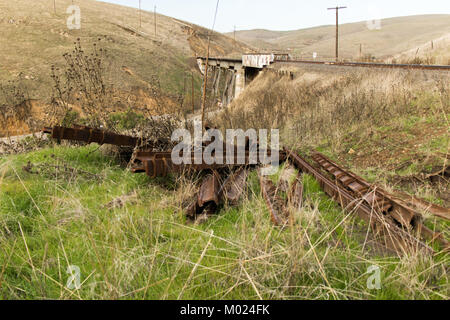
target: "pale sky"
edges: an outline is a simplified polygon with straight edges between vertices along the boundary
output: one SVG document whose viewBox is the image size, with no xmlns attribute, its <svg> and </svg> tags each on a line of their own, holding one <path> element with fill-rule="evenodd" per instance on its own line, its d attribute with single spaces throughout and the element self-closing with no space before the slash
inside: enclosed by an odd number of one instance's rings
<svg viewBox="0 0 450 320">
<path fill-rule="evenodd" d="M 327 11 L 327 7 L 345 6 L 349 8 L 340 11 L 340 23 L 347 23 L 392 17 L 425 14 L 450 14 L 450 0 L 321 0 L 220 0 L 215 30 L 221 32 L 232 32 L 235 25 L 237 30 L 259 29 L 280 30 L 293 30 L 336 23 L 334 11 Z M 169 16 L 200 25 L 208 28 L 212 28 L 217 0 L 141 0 L 143 10 L 153 11 L 154 6 L 157 5 L 157 12 Z M 134 7 L 139 7 L 139 0 L 102 0 L 104 1 Z"/>
</svg>

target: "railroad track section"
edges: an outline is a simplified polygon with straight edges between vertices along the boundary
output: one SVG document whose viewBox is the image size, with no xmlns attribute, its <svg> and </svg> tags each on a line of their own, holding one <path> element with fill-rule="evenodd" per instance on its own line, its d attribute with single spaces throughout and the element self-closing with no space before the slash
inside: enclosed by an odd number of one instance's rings
<svg viewBox="0 0 450 320">
<path fill-rule="evenodd" d="M 417 251 L 432 255 L 434 250 L 420 238 L 439 243 L 445 250 L 449 250 L 449 244 L 442 234 L 432 231 L 424 225 L 421 213 L 406 201 L 396 198 L 384 190 L 369 183 L 355 174 L 344 169 L 321 153 L 314 152 L 310 155 L 317 165 L 313 166 L 304 158 L 291 150 L 285 149 L 279 152 L 280 162 L 288 161 L 302 173 L 310 174 L 317 180 L 324 191 L 345 210 L 354 213 L 367 222 L 376 237 L 388 248 L 402 255 L 408 252 Z M 249 145 L 247 145 L 245 154 L 239 159 L 235 151 L 235 163 L 242 163 L 237 165 L 206 164 L 203 160 L 200 164 L 195 164 L 194 154 L 191 164 L 173 164 L 171 151 L 159 152 L 149 151 L 149 144 L 144 147 L 138 146 L 140 140 L 135 137 L 120 135 L 102 130 L 77 126 L 73 128 L 44 128 L 43 132 L 51 134 L 53 138 L 59 141 L 64 139 L 89 143 L 109 144 L 134 148 L 130 162 L 131 170 L 136 173 L 145 173 L 151 178 L 164 177 L 171 173 L 179 174 L 186 171 L 201 172 L 203 179 L 196 194 L 185 209 L 186 216 L 193 221 L 197 221 L 216 213 L 223 204 L 236 205 L 244 192 L 247 179 L 250 171 L 263 165 L 249 165 Z M 284 200 L 279 194 L 281 188 L 259 172 L 258 175 L 262 193 L 274 224 L 282 227 L 292 222 L 291 210 L 301 209 L 303 201 L 303 186 L 299 175 L 288 191 L 289 183 L 284 188 L 287 196 Z M 437 217 L 448 217 L 450 213 L 448 209 L 429 206 L 437 211 Z"/>
<path fill-rule="evenodd" d="M 449 243 L 443 238 L 442 234 L 434 232 L 428 228 L 423 223 L 423 218 L 421 213 L 405 202 L 398 199 L 381 188 L 377 186 L 372 185 L 360 177 L 353 173 L 345 170 L 334 162 L 319 152 L 314 152 L 312 155 L 313 160 L 316 161 L 320 168 L 327 172 L 333 177 L 338 185 L 361 199 L 368 205 L 384 216 L 394 221 L 397 226 L 409 231 L 413 231 L 421 236 L 430 240 L 439 242 L 444 248 L 449 248 Z"/>
<path fill-rule="evenodd" d="M 450 66 L 442 65 L 429 65 L 407 64 L 397 64 L 375 63 L 353 62 L 337 62 L 323 61 L 301 60 L 294 60 L 278 61 L 277 59 L 276 63 L 279 64 L 293 63 L 296 64 L 313 64 L 317 65 L 338 66 L 354 67 L 377 68 L 400 69 L 427 70 L 450 71 Z"/>
<path fill-rule="evenodd" d="M 433 253 L 433 249 L 397 224 L 394 220 L 389 217 L 384 216 L 377 206 L 371 206 L 368 202 L 345 189 L 341 187 L 334 181 L 321 172 L 320 168 L 316 168 L 310 164 L 301 156 L 291 151 L 286 150 L 289 159 L 297 169 L 305 173 L 312 175 L 319 183 L 324 192 L 340 205 L 344 210 L 353 212 L 368 223 L 373 232 L 384 244 L 387 247 L 401 255 L 405 253 L 418 250 L 429 255 Z"/>
<path fill-rule="evenodd" d="M 59 143 L 62 140 L 67 140 L 83 142 L 89 143 L 108 144 L 120 146 L 125 146 L 134 147 L 139 143 L 139 139 L 134 137 L 123 135 L 113 133 L 105 130 L 97 129 L 92 128 L 84 126 L 75 126 L 71 128 L 56 126 L 52 128 L 45 127 L 42 131 L 43 133 L 50 134 L 52 138 L 57 140 Z"/>
</svg>

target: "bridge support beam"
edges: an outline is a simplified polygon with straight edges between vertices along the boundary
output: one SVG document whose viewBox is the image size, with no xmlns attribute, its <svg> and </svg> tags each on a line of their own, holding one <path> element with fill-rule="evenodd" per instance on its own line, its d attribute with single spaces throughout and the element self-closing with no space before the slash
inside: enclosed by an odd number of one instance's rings
<svg viewBox="0 0 450 320">
<path fill-rule="evenodd" d="M 220 86 L 221 72 L 223 71 L 225 76 L 222 105 L 226 106 L 231 103 L 234 99 L 238 98 L 248 84 L 258 75 L 261 70 L 273 61 L 273 55 L 269 55 L 248 55 L 243 59 L 211 58 L 208 59 L 208 64 L 214 71 L 213 76 L 213 91 L 216 96 L 220 91 Z M 197 62 L 200 70 L 203 74 L 205 71 L 206 58 L 198 57 Z M 247 64 L 244 64 L 244 59 Z"/>
<path fill-rule="evenodd" d="M 235 83 L 235 92 L 234 99 L 238 98 L 243 91 L 244 91 L 246 83 L 245 70 L 245 68 L 241 68 L 235 72 L 235 78 L 236 76 Z"/>
</svg>

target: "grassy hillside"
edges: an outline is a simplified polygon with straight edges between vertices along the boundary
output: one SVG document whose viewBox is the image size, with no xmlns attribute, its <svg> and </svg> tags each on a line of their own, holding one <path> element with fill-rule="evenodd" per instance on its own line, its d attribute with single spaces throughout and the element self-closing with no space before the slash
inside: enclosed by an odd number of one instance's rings
<svg viewBox="0 0 450 320">
<path fill-rule="evenodd" d="M 422 63 L 433 64 L 450 65 L 450 33 L 441 37 L 442 38 L 434 39 L 433 41 L 409 50 L 393 56 L 388 62 L 398 62 L 402 63 L 406 62 L 415 63 Z"/>
<path fill-rule="evenodd" d="M 199 104 L 201 78 L 194 56 L 206 54 L 208 29 L 162 15 L 157 15 L 157 29 L 154 33 L 154 13 L 142 12 L 142 27 L 139 26 L 139 13 L 136 9 L 90 0 L 82 0 L 75 2 L 81 8 L 81 30 L 68 30 L 66 21 L 69 16 L 66 11 L 73 1 L 67 0 L 56 0 L 56 14 L 52 1 L 42 0 L 30 1 L 26 0 L 12 1 L 0 0 L 0 44 L 0 62 L 0 106 L 16 108 L 27 100 L 33 117 L 38 116 L 50 101 L 54 92 L 54 83 L 51 77 L 51 67 L 59 68 L 63 76 L 67 66 L 62 54 L 73 52 L 76 43 L 79 39 L 84 54 L 89 55 L 95 50 L 94 45 L 103 50 L 103 59 L 105 84 L 113 87 L 123 109 L 136 108 L 135 104 L 153 106 L 155 90 L 170 96 L 165 100 L 164 104 L 170 104 L 174 95 L 185 93 L 190 96 L 190 78 L 192 72 L 195 79 L 196 104 Z M 227 55 L 236 55 L 249 50 L 246 46 L 219 33 L 211 33 L 211 54 L 216 56 Z M 29 132 L 29 126 L 11 116 L 8 125 L 9 134 L 20 134 Z"/>
<path fill-rule="evenodd" d="M 1 1 L 0 3 L 0 23 L 2 27 L 0 38 L 2 45 L 0 49 L 0 57 L 2 64 L 0 71 L 0 79 L 8 79 L 27 78 L 44 95 L 43 84 L 47 84 L 51 65 L 61 63 L 63 53 L 72 51 L 75 39 L 79 38 L 88 45 L 100 37 L 105 38 L 106 46 L 113 59 L 112 63 L 118 73 L 114 79 L 126 84 L 138 80 L 150 81 L 150 77 L 155 74 L 159 76 L 166 89 L 172 90 L 181 86 L 183 72 L 190 71 L 195 67 L 191 58 L 196 54 L 205 55 L 207 29 L 162 15 L 157 14 L 157 35 L 154 34 L 154 22 L 153 13 L 144 12 L 142 16 L 142 28 L 139 27 L 139 15 L 136 9 L 90 0 L 81 0 L 76 2 L 81 8 L 81 30 L 68 30 L 66 23 L 68 16 L 66 9 L 73 2 L 69 0 L 56 0 L 57 8 L 55 15 L 52 1 L 41 0 L 29 1 L 25 0 L 13 1 Z M 240 42 L 234 45 L 233 40 L 215 32 L 212 37 L 212 55 L 227 55 L 247 50 Z M 123 66 L 131 70 L 135 79 L 121 70 Z"/>
<path fill-rule="evenodd" d="M 392 18 L 381 20 L 381 30 L 369 30 L 365 22 L 342 24 L 340 28 L 340 53 L 343 58 L 359 58 L 359 44 L 363 44 L 363 54 L 369 54 L 377 58 L 382 59 L 423 45 L 450 33 L 450 15 L 423 15 Z M 252 30 L 235 32 L 237 39 L 261 48 L 286 50 L 291 49 L 292 54 L 305 57 L 311 58 L 313 52 L 317 52 L 319 58 L 333 58 L 335 47 L 335 25 L 317 27 L 292 31 L 279 32 L 264 30 Z"/>
</svg>

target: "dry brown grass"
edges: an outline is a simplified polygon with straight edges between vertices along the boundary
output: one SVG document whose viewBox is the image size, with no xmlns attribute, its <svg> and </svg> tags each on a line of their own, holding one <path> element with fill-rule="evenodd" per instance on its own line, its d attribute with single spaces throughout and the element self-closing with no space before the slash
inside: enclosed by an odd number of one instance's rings
<svg viewBox="0 0 450 320">
<path fill-rule="evenodd" d="M 362 55 L 381 60 L 391 57 L 402 52 L 416 48 L 437 39 L 450 32 L 450 22 L 449 15 L 443 14 L 439 15 L 421 15 L 390 18 L 381 20 L 381 30 L 369 30 L 366 21 L 354 23 L 342 23 L 340 27 L 340 58 L 355 60 L 360 58 L 359 45 L 362 44 Z M 311 59 L 314 51 L 318 54 L 318 59 L 334 59 L 335 39 L 335 29 L 333 17 L 330 15 L 330 25 L 298 30 L 286 31 L 252 30 L 236 32 L 238 39 L 261 48 L 289 50 L 293 55 L 307 59 Z"/>
<path fill-rule="evenodd" d="M 397 63 L 416 64 L 429 64 L 450 65 L 450 33 L 439 38 L 412 49 L 394 56 L 393 58 L 387 60 L 387 62 Z"/>
<path fill-rule="evenodd" d="M 427 174 L 434 168 L 448 165 L 447 157 L 450 152 L 449 116 L 450 112 L 450 85 L 448 73 L 428 73 L 399 70 L 380 70 L 350 71 L 343 73 L 333 73 L 331 68 L 326 74 L 316 71 L 298 71 L 294 80 L 271 73 L 260 75 L 230 107 L 215 117 L 217 126 L 223 128 L 269 128 L 280 129 L 281 144 L 306 152 L 312 149 L 317 149 L 369 180 L 388 189 L 399 189 L 444 206 L 449 204 L 450 199 L 444 185 L 440 186 L 424 183 L 403 183 L 405 177 Z"/>
<path fill-rule="evenodd" d="M 449 83 L 447 74 L 418 74 L 413 72 L 395 71 L 364 71 L 350 71 L 344 74 L 325 74 L 306 72 L 297 75 L 293 82 L 287 77 L 283 77 L 270 73 L 260 75 L 230 107 L 217 117 L 216 121 L 222 128 L 277 128 L 281 130 L 284 143 L 301 147 L 316 146 L 323 143 L 331 145 L 334 150 L 339 150 L 343 136 L 351 132 L 356 136 L 362 131 L 367 132 L 378 127 L 392 124 L 397 119 L 408 116 L 441 116 L 450 113 L 448 101 Z"/>
</svg>

